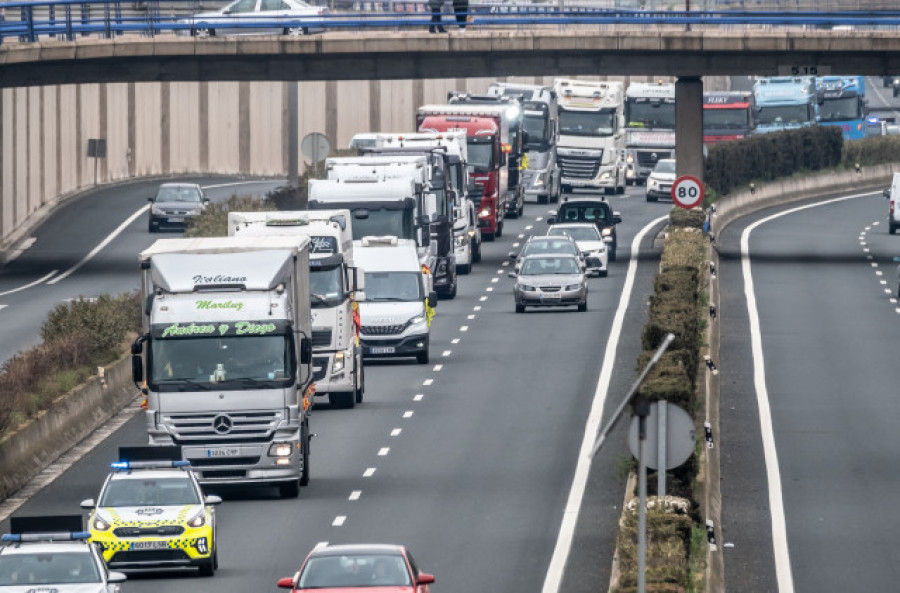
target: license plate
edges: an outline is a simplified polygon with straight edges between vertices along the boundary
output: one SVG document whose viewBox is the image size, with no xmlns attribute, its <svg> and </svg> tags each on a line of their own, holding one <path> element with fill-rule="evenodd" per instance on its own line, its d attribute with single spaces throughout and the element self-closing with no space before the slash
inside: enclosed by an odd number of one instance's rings
<svg viewBox="0 0 900 593">
<path fill-rule="evenodd" d="M 395 351 L 395 347 L 370 347 L 369 350 L 370 354 L 393 354 Z"/>
<path fill-rule="evenodd" d="M 138 541 L 132 543 L 132 550 L 144 550 L 167 549 L 169 544 L 165 541 Z"/>
<path fill-rule="evenodd" d="M 560 300 L 561 296 L 560 294 L 543 294 L 542 296 L 542 300 L 549 301 Z"/>
<path fill-rule="evenodd" d="M 207 449 L 207 458 L 228 457 L 236 457 L 240 455 L 240 448 L 224 448 L 222 449 Z"/>
<path fill-rule="evenodd" d="M 180 223 L 184 222 L 184 218 L 182 217 L 169 217 L 168 220 L 171 223 Z"/>
</svg>

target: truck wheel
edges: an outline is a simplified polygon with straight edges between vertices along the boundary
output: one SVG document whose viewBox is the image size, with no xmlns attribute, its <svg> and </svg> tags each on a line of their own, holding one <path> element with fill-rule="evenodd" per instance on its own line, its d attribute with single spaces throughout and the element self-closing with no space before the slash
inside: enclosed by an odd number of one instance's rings
<svg viewBox="0 0 900 593">
<path fill-rule="evenodd" d="M 609 249 L 608 259 L 611 261 L 616 261 L 616 245 L 614 242 Z"/>
<path fill-rule="evenodd" d="M 361 403 L 363 402 L 365 387 L 365 377 L 364 366 L 360 365 L 358 372 L 358 376 L 357 387 L 354 393 L 356 403 Z"/>
<path fill-rule="evenodd" d="M 537 203 L 540 204 L 545 204 L 549 203 L 550 199 L 549 195 L 538 195 L 537 198 Z"/>
<path fill-rule="evenodd" d="M 520 204 L 517 213 L 517 218 L 521 218 L 524 214 L 524 195 Z"/>
<path fill-rule="evenodd" d="M 292 481 L 285 483 L 279 485 L 279 493 L 282 498 L 296 498 L 299 496 L 300 484 L 299 480 L 292 480 Z M 202 567 L 201 569 L 201 575 L 202 573 Z"/>
<path fill-rule="evenodd" d="M 498 238 L 502 237 L 504 223 L 502 221 L 497 224 L 497 228 L 495 236 Z"/>
<path fill-rule="evenodd" d="M 329 393 L 329 402 L 332 407 L 341 408 L 353 408 L 355 404 L 355 400 L 356 396 L 354 391 L 349 392 L 341 392 Z"/>
<path fill-rule="evenodd" d="M 310 477 L 310 441 L 312 436 L 309 431 L 308 418 L 304 422 L 303 427 L 301 430 L 301 449 L 303 457 L 303 469 L 299 478 L 298 485 L 303 487 L 308 486 Z"/>
<path fill-rule="evenodd" d="M 892 224 L 889 223 L 889 234 L 893 235 L 894 234 L 896 233 L 896 227 Z"/>
<path fill-rule="evenodd" d="M 416 358 L 418 364 L 429 364 L 429 350 L 426 349 L 425 351 L 417 353 Z"/>
</svg>

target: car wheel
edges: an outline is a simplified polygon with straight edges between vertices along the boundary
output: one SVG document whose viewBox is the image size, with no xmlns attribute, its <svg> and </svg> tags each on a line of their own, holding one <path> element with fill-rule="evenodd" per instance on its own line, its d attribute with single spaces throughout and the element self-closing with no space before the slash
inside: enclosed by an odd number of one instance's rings
<svg viewBox="0 0 900 593">
<path fill-rule="evenodd" d="M 353 408 L 355 404 L 356 394 L 352 391 L 348 392 L 343 392 L 329 393 L 329 402 L 332 407 L 341 408 Z"/>
<path fill-rule="evenodd" d="M 418 364 L 429 364 L 429 350 L 425 349 L 427 350 L 420 352 L 416 354 L 416 359 Z"/>
<path fill-rule="evenodd" d="M 516 303 L 515 308 L 515 312 L 518 313 L 524 313 L 526 308 L 525 305 Z"/>
<path fill-rule="evenodd" d="M 199 576 L 204 577 L 213 577 L 215 570 L 215 559 L 213 553 L 210 558 L 199 565 Z"/>
<path fill-rule="evenodd" d="M 648 194 L 646 197 L 646 201 L 649 202 L 656 202 L 657 200 L 657 198 L 656 197 L 652 197 Z"/>
<path fill-rule="evenodd" d="M 462 264 L 457 266 L 457 270 L 458 274 L 469 274 L 471 271 L 471 264 Z"/>
<path fill-rule="evenodd" d="M 587 311 L 587 303 L 586 301 L 582 303 L 579 303 L 578 306 L 578 310 L 579 312 L 583 312 Z"/>
<path fill-rule="evenodd" d="M 357 387 L 354 392 L 355 398 L 356 403 L 362 403 L 364 398 L 365 386 L 365 374 L 364 367 L 361 363 L 358 372 L 358 378 Z"/>
<path fill-rule="evenodd" d="M 537 198 L 537 203 L 540 204 L 545 204 L 549 203 L 550 199 L 549 195 L 538 195 Z"/>
<path fill-rule="evenodd" d="M 896 233 L 896 228 L 893 224 L 889 224 L 889 234 L 891 234 L 892 235 Z"/>
<path fill-rule="evenodd" d="M 456 297 L 457 291 L 457 287 L 458 283 L 455 278 L 454 281 L 450 288 L 445 290 L 438 293 L 438 296 L 442 299 L 452 300 Z"/>
<path fill-rule="evenodd" d="M 614 242 L 609 249 L 609 254 L 608 259 L 611 261 L 616 261 L 616 245 Z"/>
<path fill-rule="evenodd" d="M 151 221 L 148 226 L 148 230 L 151 234 L 158 231 L 158 225 L 155 224 Z"/>
</svg>

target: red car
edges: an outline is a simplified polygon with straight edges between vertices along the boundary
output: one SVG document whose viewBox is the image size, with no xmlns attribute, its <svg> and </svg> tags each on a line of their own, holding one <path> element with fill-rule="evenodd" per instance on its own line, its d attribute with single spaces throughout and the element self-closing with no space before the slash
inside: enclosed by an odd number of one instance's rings
<svg viewBox="0 0 900 593">
<path fill-rule="evenodd" d="M 352 544 L 317 547 L 309 554 L 295 576 L 280 579 L 277 584 L 280 588 L 290 589 L 295 593 L 310 591 L 329 591 L 341 593 L 366 592 L 399 593 L 429 593 L 429 584 L 435 581 L 433 574 L 420 572 L 411 555 L 404 546 L 383 544 Z"/>
</svg>

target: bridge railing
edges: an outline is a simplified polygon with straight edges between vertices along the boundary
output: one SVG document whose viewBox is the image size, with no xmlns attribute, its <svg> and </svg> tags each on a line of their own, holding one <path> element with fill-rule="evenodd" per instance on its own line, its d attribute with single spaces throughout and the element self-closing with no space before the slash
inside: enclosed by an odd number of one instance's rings
<svg viewBox="0 0 900 593">
<path fill-rule="evenodd" d="M 58 38 L 72 40 L 80 36 L 97 36 L 108 38 L 126 34 L 148 36 L 164 34 L 189 35 L 216 28 L 247 34 L 261 30 L 276 32 L 393 29 L 420 30 L 429 26 L 430 15 L 423 0 L 382 0 L 370 3 L 370 10 L 356 11 L 359 2 L 338 3 L 332 11 L 323 7 L 324 14 L 299 17 L 243 14 L 227 24 L 213 24 L 209 18 L 194 14 L 200 5 L 198 0 L 166 0 L 167 11 L 162 10 L 160 0 L 142 1 L 143 9 L 136 11 L 134 2 L 115 0 L 23 0 L 0 3 L 0 43 L 11 39 L 23 42 L 35 42 L 43 38 Z M 720 28 L 749 27 L 799 27 L 807 29 L 879 29 L 896 30 L 900 25 L 900 10 L 791 11 L 765 10 L 643 10 L 624 8 L 598 8 L 596 4 L 578 3 L 567 0 L 559 4 L 531 4 L 487 1 L 471 2 L 467 14 L 474 18 L 473 28 L 600 25 L 620 26 L 625 25 Z"/>
</svg>

